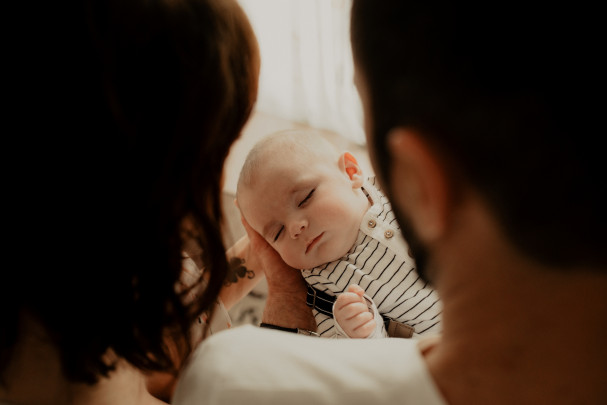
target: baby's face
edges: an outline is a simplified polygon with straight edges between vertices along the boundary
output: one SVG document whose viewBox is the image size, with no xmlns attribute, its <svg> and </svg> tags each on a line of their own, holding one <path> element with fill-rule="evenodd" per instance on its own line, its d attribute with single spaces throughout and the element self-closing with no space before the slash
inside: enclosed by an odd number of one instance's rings
<svg viewBox="0 0 607 405">
<path fill-rule="evenodd" d="M 361 197 L 366 202 L 360 186 L 355 186 L 349 175 L 338 164 L 338 160 L 325 162 L 320 159 L 303 158 L 285 153 L 269 157 L 256 172 L 254 184 L 239 191 L 238 203 L 242 213 L 249 224 L 273 246 L 287 264 L 298 269 L 312 268 L 339 258 L 348 252 L 356 240 L 364 209 L 361 212 Z"/>
</svg>

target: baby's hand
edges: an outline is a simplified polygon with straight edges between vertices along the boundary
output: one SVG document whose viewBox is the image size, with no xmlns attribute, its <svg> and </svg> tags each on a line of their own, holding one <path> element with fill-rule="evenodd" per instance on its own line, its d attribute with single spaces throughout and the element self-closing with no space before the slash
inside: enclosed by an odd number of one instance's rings
<svg viewBox="0 0 607 405">
<path fill-rule="evenodd" d="M 363 297 L 365 291 L 357 285 L 353 284 L 348 287 L 348 289 L 337 297 L 334 308 L 334 315 L 335 319 L 346 334 L 352 338 L 366 338 L 374 331 L 376 324 L 373 314 L 369 309 L 366 301 Z"/>
</svg>

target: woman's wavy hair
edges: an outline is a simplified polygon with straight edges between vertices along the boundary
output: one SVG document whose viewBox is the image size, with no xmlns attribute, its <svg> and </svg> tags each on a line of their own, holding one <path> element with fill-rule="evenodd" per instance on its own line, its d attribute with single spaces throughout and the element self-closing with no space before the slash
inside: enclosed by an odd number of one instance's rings
<svg viewBox="0 0 607 405">
<path fill-rule="evenodd" d="M 53 29 L 43 33 L 41 29 L 28 52 L 38 63 L 34 73 L 26 69 L 20 74 L 22 100 L 15 101 L 30 118 L 21 122 L 21 144 L 13 147 L 19 180 L 11 182 L 18 227 L 14 227 L 12 253 L 19 257 L 19 267 L 3 269 L 0 304 L 0 375 L 5 377 L 16 349 L 29 332 L 23 320 L 34 320 L 46 330 L 42 338 L 57 347 L 64 373 L 72 381 L 94 383 L 114 369 L 116 364 L 107 358 L 108 349 L 141 370 L 175 370 L 175 360 L 165 342 L 167 331 L 181 343 L 181 360 L 189 352 L 189 328 L 200 313 L 211 308 L 226 277 L 227 265 L 222 236 L 222 169 L 231 145 L 239 136 L 256 100 L 259 65 L 257 42 L 245 14 L 235 1 L 217 0 L 90 0 L 81 3 L 82 8 L 61 16 L 47 16 Z M 175 286 L 181 274 L 183 245 L 188 238 L 195 238 L 202 249 L 202 260 L 207 273 L 205 291 L 197 302 L 187 306 Z"/>
</svg>

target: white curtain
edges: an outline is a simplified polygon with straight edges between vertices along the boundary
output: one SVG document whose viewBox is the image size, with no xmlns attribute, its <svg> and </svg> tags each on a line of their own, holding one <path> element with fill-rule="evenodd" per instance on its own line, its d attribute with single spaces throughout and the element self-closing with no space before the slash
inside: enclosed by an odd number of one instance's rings
<svg viewBox="0 0 607 405">
<path fill-rule="evenodd" d="M 261 57 L 260 85 L 257 110 L 285 119 L 336 132 L 353 142 L 363 145 L 365 140 L 362 121 L 362 109 L 359 97 L 353 82 L 353 64 L 349 36 L 349 21 L 351 0 L 238 0 L 248 15 L 259 42 Z"/>
</svg>

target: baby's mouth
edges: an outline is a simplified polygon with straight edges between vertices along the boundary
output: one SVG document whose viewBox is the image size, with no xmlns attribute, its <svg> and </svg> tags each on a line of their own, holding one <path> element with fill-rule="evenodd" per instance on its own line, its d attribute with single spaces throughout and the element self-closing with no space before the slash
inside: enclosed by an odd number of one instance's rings
<svg viewBox="0 0 607 405">
<path fill-rule="evenodd" d="M 324 232 L 322 232 L 322 233 L 308 243 L 306 247 L 305 253 L 307 254 L 317 243 L 321 239 L 324 234 Z"/>
</svg>

